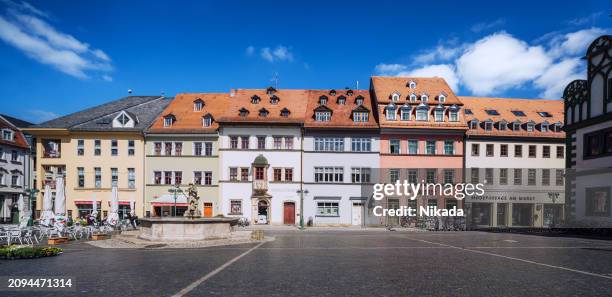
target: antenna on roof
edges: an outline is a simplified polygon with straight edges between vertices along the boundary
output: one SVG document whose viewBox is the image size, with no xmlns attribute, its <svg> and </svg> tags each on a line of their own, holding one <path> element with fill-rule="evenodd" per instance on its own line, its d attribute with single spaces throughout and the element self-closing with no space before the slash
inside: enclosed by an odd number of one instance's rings
<svg viewBox="0 0 612 297">
<path fill-rule="evenodd" d="M 356 90 L 359 90 L 359 82 L 357 79 L 356 84 Z"/>
<path fill-rule="evenodd" d="M 270 80 L 272 83 L 273 81 L 275 85 L 275 89 L 279 90 L 278 89 L 279 76 L 278 72 L 275 72 L 273 76 Z"/>
<path fill-rule="evenodd" d="M 131 88 L 127 90 L 128 94 L 132 94 L 133 90 Z"/>
</svg>

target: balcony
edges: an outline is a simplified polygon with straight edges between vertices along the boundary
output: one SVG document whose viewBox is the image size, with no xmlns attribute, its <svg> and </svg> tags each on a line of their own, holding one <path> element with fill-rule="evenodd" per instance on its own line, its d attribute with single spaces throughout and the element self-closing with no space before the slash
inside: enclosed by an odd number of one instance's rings
<svg viewBox="0 0 612 297">
<path fill-rule="evenodd" d="M 61 152 L 53 150 L 45 150 L 43 154 L 43 157 L 46 158 L 61 158 Z"/>
<path fill-rule="evenodd" d="M 254 180 L 252 184 L 253 186 L 253 191 L 257 194 L 265 194 L 268 190 L 268 184 L 266 180 Z"/>
</svg>

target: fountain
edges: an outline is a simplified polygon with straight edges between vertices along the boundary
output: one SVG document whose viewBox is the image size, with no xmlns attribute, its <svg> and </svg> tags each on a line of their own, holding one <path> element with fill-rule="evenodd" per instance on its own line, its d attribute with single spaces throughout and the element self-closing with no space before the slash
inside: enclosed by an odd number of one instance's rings
<svg viewBox="0 0 612 297">
<path fill-rule="evenodd" d="M 188 241 L 214 239 L 220 239 L 229 237 L 233 226 L 238 222 L 237 218 L 218 217 L 212 218 L 204 218 L 199 215 L 198 205 L 199 197 L 197 194 L 197 187 L 190 182 L 188 192 L 188 207 L 183 217 L 157 218 L 147 218 L 141 219 L 140 232 L 139 238 L 152 241 Z M 177 186 L 177 191 L 181 190 Z"/>
</svg>

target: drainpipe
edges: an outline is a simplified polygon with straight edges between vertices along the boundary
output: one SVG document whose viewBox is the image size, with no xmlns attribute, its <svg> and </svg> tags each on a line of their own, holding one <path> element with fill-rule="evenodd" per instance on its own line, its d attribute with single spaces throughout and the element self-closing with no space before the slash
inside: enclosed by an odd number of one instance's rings
<svg viewBox="0 0 612 297">
<path fill-rule="evenodd" d="M 304 163 L 303 165 L 304 147 L 303 149 L 304 141 L 304 129 L 302 126 L 301 130 L 300 151 L 300 205 L 300 230 L 304 230 L 304 198 L 303 183 L 304 179 L 303 177 L 304 169 L 303 171 Z"/>
</svg>

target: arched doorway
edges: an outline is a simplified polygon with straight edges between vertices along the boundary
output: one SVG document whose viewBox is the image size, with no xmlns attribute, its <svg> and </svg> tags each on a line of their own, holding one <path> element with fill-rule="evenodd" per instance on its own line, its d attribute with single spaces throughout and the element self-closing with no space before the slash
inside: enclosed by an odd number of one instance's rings
<svg viewBox="0 0 612 297">
<path fill-rule="evenodd" d="M 283 223 L 287 225 L 294 225 L 295 223 L 295 203 L 293 202 L 285 202 L 283 205 L 283 215 L 284 213 L 283 219 Z"/>
<path fill-rule="evenodd" d="M 257 218 L 256 222 L 259 224 L 267 224 L 269 223 L 269 219 L 270 209 L 269 204 L 266 200 L 262 199 L 258 201 L 257 208 Z"/>
</svg>

